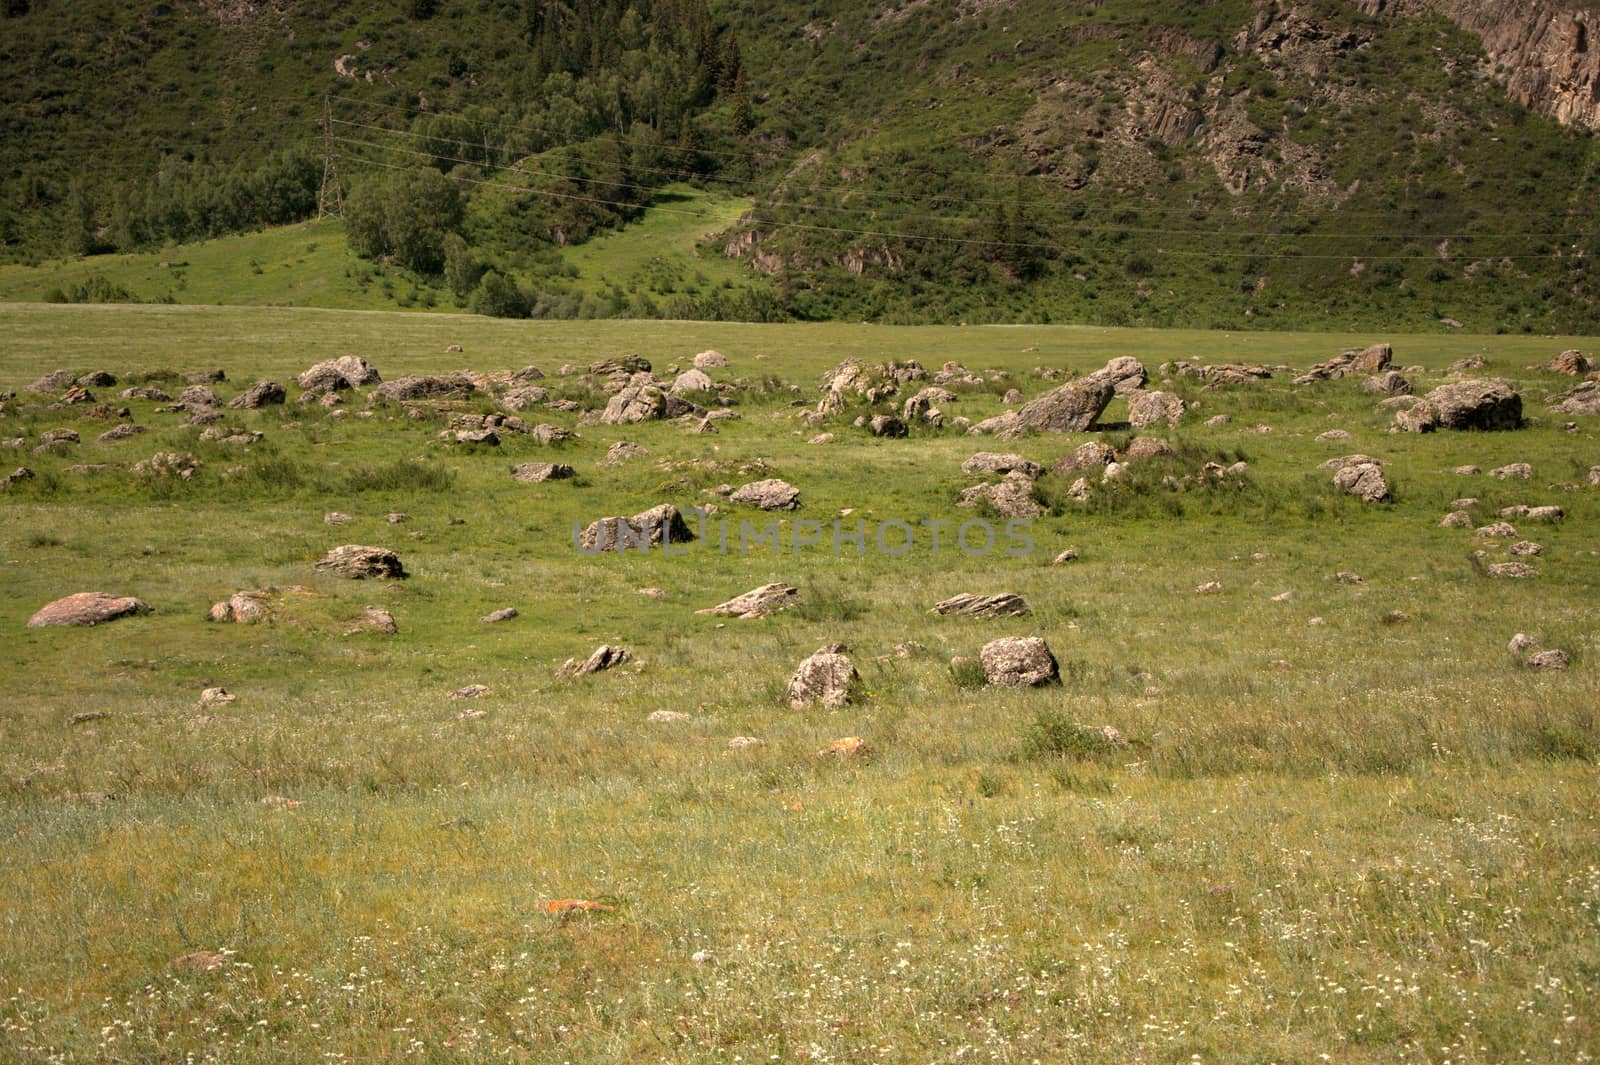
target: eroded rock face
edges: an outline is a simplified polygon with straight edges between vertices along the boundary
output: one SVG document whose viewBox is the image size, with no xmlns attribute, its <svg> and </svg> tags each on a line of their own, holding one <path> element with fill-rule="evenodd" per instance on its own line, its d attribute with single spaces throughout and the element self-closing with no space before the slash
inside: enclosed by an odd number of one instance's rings
<svg viewBox="0 0 1600 1065">
<path fill-rule="evenodd" d="M 45 605 L 28 620 L 27 627 L 34 628 L 53 626 L 89 627 L 126 617 L 150 613 L 153 609 L 140 599 L 133 597 L 119 597 L 100 592 L 81 592 L 61 598 Z"/>
<path fill-rule="evenodd" d="M 1558 354 L 1552 358 L 1548 368 L 1553 372 L 1574 376 L 1584 374 L 1592 371 L 1597 368 L 1595 362 L 1577 349 L 1569 349 Z"/>
<path fill-rule="evenodd" d="M 629 517 L 616 516 L 604 518 L 592 523 L 580 535 L 580 549 L 587 553 L 634 548 L 645 549 L 671 543 L 686 543 L 696 538 L 673 504 L 661 504 L 655 507 Z"/>
<path fill-rule="evenodd" d="M 789 682 L 785 698 L 787 705 L 794 709 L 802 709 L 819 703 L 826 709 L 837 709 L 849 704 L 861 684 L 859 676 L 843 644 L 831 643 L 824 646 L 800 663 Z"/>
<path fill-rule="evenodd" d="M 786 609 L 798 601 L 799 591 L 796 587 L 781 583 L 769 583 L 715 606 L 695 611 L 699 615 L 731 616 L 743 619 L 762 618 Z"/>
<path fill-rule="evenodd" d="M 1566 392 L 1552 399 L 1551 412 L 1581 415 L 1600 415 L 1600 381 L 1591 380 L 1582 382 Z"/>
<path fill-rule="evenodd" d="M 335 547 L 315 564 L 315 568 L 349 579 L 400 579 L 407 576 L 400 559 L 395 553 L 385 548 L 354 544 Z"/>
<path fill-rule="evenodd" d="M 1060 682 L 1059 667 L 1045 640 L 1039 637 L 1004 637 L 985 644 L 980 652 L 980 659 L 987 684 L 999 686 L 1035 686 Z"/>
</svg>

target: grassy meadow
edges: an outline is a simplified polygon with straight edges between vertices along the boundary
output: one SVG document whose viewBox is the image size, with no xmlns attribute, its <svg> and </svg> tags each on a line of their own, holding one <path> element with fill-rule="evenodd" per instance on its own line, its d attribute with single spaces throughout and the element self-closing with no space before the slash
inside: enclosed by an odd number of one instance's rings
<svg viewBox="0 0 1600 1065">
<path fill-rule="evenodd" d="M 0 442 L 0 472 L 34 470 L 0 500 L 0 1061 L 1051 1062 L 1580 1062 L 1600 1053 L 1600 704 L 1597 687 L 1600 526 L 1600 420 L 1548 414 L 1543 399 L 1573 382 L 1539 368 L 1564 347 L 1600 354 L 1592 338 L 1250 334 L 1056 327 L 911 328 L 630 321 L 513 322 L 476 317 L 276 308 L 0 306 Z M 1073 503 L 1065 476 L 1045 474 L 1029 554 L 971 557 L 919 536 L 900 558 L 872 548 L 877 522 L 963 521 L 961 463 L 976 450 L 1016 451 L 1047 465 L 1088 439 L 1126 442 L 1127 429 L 993 441 L 947 427 L 884 441 L 851 424 L 866 402 L 806 427 L 822 373 L 844 359 L 957 361 L 990 379 L 943 409 L 976 420 L 999 413 L 1007 386 L 1033 397 L 1051 386 L 1037 368 L 1084 372 L 1132 354 L 1190 403 L 1170 463 Z M 444 442 L 441 407 L 487 413 L 489 396 L 439 401 L 419 417 L 351 394 L 331 411 L 295 403 L 294 376 L 317 361 L 353 352 L 391 379 L 412 373 L 540 367 L 553 394 L 593 408 L 605 395 L 557 367 L 639 353 L 661 373 L 709 347 L 725 353 L 739 416 L 701 435 L 672 422 L 607 427 L 538 406 L 520 416 L 577 431 L 554 447 L 508 432 L 496 449 Z M 1293 387 L 1290 376 L 1217 391 L 1155 370 L 1174 359 L 1306 366 L 1382 339 L 1422 393 L 1467 354 L 1519 384 L 1529 424 L 1516 432 L 1396 434 L 1355 378 Z M 223 425 L 265 434 L 248 447 L 206 441 L 153 401 L 126 401 L 144 434 L 104 445 L 88 404 L 50 411 L 25 385 L 56 368 L 119 374 L 101 402 L 142 378 L 177 395 L 184 371 L 225 368 L 224 400 L 263 378 L 289 386 L 287 405 L 227 413 Z M 868 522 L 868 550 L 718 550 L 716 522 L 771 519 L 707 492 L 771 476 L 801 489 L 800 518 Z M 572 525 L 665 502 L 721 508 L 686 555 L 578 553 Z M 1063 685 L 1033 690 L 985 688 L 950 663 L 1002 635 L 1043 635 L 1061 663 Z M 1486 577 L 1506 549 L 1438 521 L 1463 496 L 1480 525 L 1508 505 L 1560 504 L 1561 524 L 1512 523 L 1543 546 L 1531 581 Z M 781 697 L 795 665 L 831 640 L 848 644 L 866 692 L 844 709 L 788 710 Z M 42 604 L 87 589 L 142 597 L 156 612 L 88 629 L 24 627 Z M 348 542 L 393 548 L 411 576 L 394 582 L 344 581 L 312 569 L 325 550 Z M 1395 500 L 1371 506 L 1337 495 L 1319 462 L 1356 451 L 1383 459 Z M 799 605 L 762 621 L 694 613 L 771 580 L 799 586 Z M 982 621 L 929 614 L 948 595 L 1020 592 L 1032 616 Z M 275 619 L 259 626 L 208 623 L 209 604 L 256 588 L 271 593 Z M 636 661 L 596 676 L 557 681 L 556 667 L 604 642 L 631 648 Z M 160 450 L 189 452 L 203 464 L 191 480 L 140 481 L 123 468 Z M 1566 673 L 1523 670 L 1505 644 L 1519 630 L 1573 656 Z M 574 480 L 520 485 L 507 468 L 525 460 L 570 462 Z M 1218 485 L 1162 486 L 1211 462 L 1248 462 L 1247 475 Z M 392 611 L 399 634 L 348 633 L 368 605 Z M 34 455 L 40 432 L 65 426 L 84 443 Z M 1530 462 L 1528 481 L 1451 472 Z M 1076 724 L 1115 726 L 1127 747 L 1090 743 Z M 650 452 L 618 466 L 600 462 L 620 439 Z M 845 735 L 866 740 L 865 756 L 819 754 Z M 543 904 L 574 897 L 607 908 L 551 915 Z M 205 950 L 226 960 L 209 971 L 176 960 Z M 238 701 L 198 708 L 213 685 Z"/>
</svg>

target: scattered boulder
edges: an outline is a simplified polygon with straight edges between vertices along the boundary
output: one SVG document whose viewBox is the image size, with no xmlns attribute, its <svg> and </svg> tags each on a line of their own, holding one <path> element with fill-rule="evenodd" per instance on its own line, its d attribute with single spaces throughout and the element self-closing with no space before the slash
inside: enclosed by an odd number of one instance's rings
<svg viewBox="0 0 1600 1065">
<path fill-rule="evenodd" d="M 260 409 L 266 406 L 285 403 L 286 394 L 283 386 L 271 381 L 261 381 L 231 401 L 228 406 L 233 409 Z"/>
<path fill-rule="evenodd" d="M 757 748 L 765 745 L 765 741 L 757 737 L 745 736 L 737 736 L 730 739 L 726 744 L 726 748 L 731 751 L 736 751 Z"/>
<path fill-rule="evenodd" d="M 1131 439 L 1124 452 L 1124 459 L 1128 461 L 1148 460 L 1173 456 L 1175 452 L 1169 443 L 1163 439 L 1155 437 L 1142 436 Z"/>
<path fill-rule="evenodd" d="M 671 387 L 672 393 L 697 392 L 703 392 L 711 390 L 714 386 L 712 379 L 699 368 L 693 368 L 682 373 L 677 376 Z"/>
<path fill-rule="evenodd" d="M 1029 606 L 1021 596 L 1010 593 L 983 595 L 963 593 L 935 604 L 931 612 L 943 615 L 957 615 L 978 618 L 1025 616 L 1031 612 Z"/>
<path fill-rule="evenodd" d="M 190 454 L 168 451 L 158 451 L 148 458 L 135 463 L 131 468 L 132 475 L 138 478 L 153 480 L 165 479 L 175 477 L 181 480 L 190 480 L 202 464 Z"/>
<path fill-rule="evenodd" d="M 481 623 L 497 623 L 512 619 L 519 616 L 519 611 L 513 607 L 509 607 L 496 610 L 480 618 Z"/>
<path fill-rule="evenodd" d="M 957 507 L 971 508 L 986 503 L 1002 516 L 1019 519 L 1030 519 L 1042 516 L 1045 509 L 1035 500 L 1033 480 L 1020 470 L 1006 474 L 998 483 L 976 485 L 963 491 L 957 501 Z"/>
<path fill-rule="evenodd" d="M 1091 441 L 1080 445 L 1071 452 L 1056 461 L 1052 468 L 1052 472 L 1063 475 L 1080 470 L 1101 470 L 1116 459 L 1116 453 L 1110 445 L 1097 441 Z"/>
<path fill-rule="evenodd" d="M 652 712 L 646 717 L 647 722 L 658 724 L 681 723 L 691 721 L 691 716 L 685 712 L 661 709 Z"/>
<path fill-rule="evenodd" d="M 1528 668 L 1540 671 L 1564 671 L 1570 666 L 1570 657 L 1566 652 L 1558 649 L 1553 649 L 1534 654 L 1525 660 L 1525 664 Z"/>
<path fill-rule="evenodd" d="M 1446 514 L 1440 521 L 1438 526 L 1448 528 L 1464 528 L 1471 529 L 1473 525 L 1472 517 L 1467 510 L 1457 510 Z"/>
<path fill-rule="evenodd" d="M 1474 354 L 1450 363 L 1448 370 L 1454 374 L 1464 374 L 1485 368 L 1488 364 L 1485 356 L 1481 354 Z"/>
<path fill-rule="evenodd" d="M 324 513 L 323 521 L 325 525 L 330 525 L 337 526 L 349 524 L 355 520 L 352 516 L 343 512 L 333 511 Z"/>
<path fill-rule="evenodd" d="M 1138 359 L 1130 356 L 1112 358 L 1105 366 L 1085 376 L 1082 381 L 1097 384 L 1108 384 L 1112 386 L 1114 394 L 1121 395 L 1129 394 L 1143 388 L 1149 378 L 1146 369 Z"/>
<path fill-rule="evenodd" d="M 204 688 L 196 704 L 196 709 L 205 710 L 227 705 L 237 701 L 236 695 L 219 686 Z"/>
<path fill-rule="evenodd" d="M 1011 388 L 1007 390 L 1002 399 L 1003 404 L 1009 406 L 1014 406 L 1023 403 L 1025 398 L 1019 389 Z"/>
<path fill-rule="evenodd" d="M 75 384 L 78 376 L 74 372 L 65 370 L 57 370 L 40 378 L 27 387 L 27 391 L 39 393 L 57 393 Z"/>
<path fill-rule="evenodd" d="M 1512 463 L 1489 471 L 1489 476 L 1499 480 L 1516 479 L 1527 480 L 1531 478 L 1533 471 L 1531 465 L 1527 463 Z"/>
<path fill-rule="evenodd" d="M 811 445 L 820 445 L 830 443 L 835 439 L 834 433 L 825 432 L 815 435 L 806 442 Z"/>
<path fill-rule="evenodd" d="M 271 620 L 272 615 L 269 596 L 264 593 L 252 591 L 243 591 L 232 594 L 229 599 L 213 604 L 208 613 L 208 620 L 220 623 L 255 624 Z"/>
<path fill-rule="evenodd" d="M 1576 349 L 1569 349 L 1558 354 L 1552 358 L 1548 368 L 1553 372 L 1576 376 L 1591 372 L 1597 368 L 1595 362 Z M 78 384 L 83 384 L 84 380 L 80 379 Z"/>
<path fill-rule="evenodd" d="M 379 385 L 372 394 L 374 399 L 396 402 L 406 402 L 439 398 L 462 393 L 473 393 L 477 388 L 470 376 L 462 372 L 442 375 L 417 375 L 405 376 Z"/>
<path fill-rule="evenodd" d="M 549 391 L 541 386 L 533 385 L 524 385 L 507 390 L 497 401 L 502 409 L 511 412 L 523 411 L 546 401 L 551 397 Z"/>
<path fill-rule="evenodd" d="M 1523 540 L 1509 545 L 1508 553 L 1520 557 L 1532 557 L 1542 554 L 1542 545 L 1532 541 Z"/>
<path fill-rule="evenodd" d="M 626 648 L 608 645 L 601 645 L 582 662 L 569 658 L 556 672 L 557 679 L 573 678 L 601 672 L 626 663 L 633 659 L 632 653 Z"/>
<path fill-rule="evenodd" d="M 1539 638 L 1518 631 L 1508 643 L 1507 651 L 1514 656 L 1518 656 L 1538 645 Z"/>
<path fill-rule="evenodd" d="M 707 350 L 693 356 L 692 365 L 697 369 L 704 370 L 728 366 L 728 361 L 722 353 L 714 350 Z"/>
<path fill-rule="evenodd" d="M 1387 502 L 1391 499 L 1390 488 L 1383 474 L 1381 464 L 1373 461 L 1355 463 L 1342 466 L 1333 473 L 1333 484 L 1343 492 L 1353 495 L 1367 503 Z"/>
<path fill-rule="evenodd" d="M 1315 441 L 1319 443 L 1326 443 L 1343 441 L 1351 439 L 1351 433 L 1342 429 L 1333 429 L 1323 432 L 1315 437 Z"/>
<path fill-rule="evenodd" d="M 1510 539 L 1518 537 L 1518 533 L 1514 526 L 1502 521 L 1479 527 L 1474 534 L 1479 538 L 1503 538 Z"/>
<path fill-rule="evenodd" d="M 1051 565 L 1061 565 L 1075 561 L 1080 557 L 1080 553 L 1078 549 L 1074 547 L 1069 547 L 1064 549 L 1055 556 L 1052 561 Z"/>
<path fill-rule="evenodd" d="M 18 467 L 8 474 L 0 478 L 0 490 L 8 490 L 18 484 L 31 479 L 35 476 L 34 472 L 26 467 Z"/>
<path fill-rule="evenodd" d="M 905 421 L 894 415 L 880 414 L 872 417 L 868 425 L 869 430 L 873 436 L 889 438 L 902 438 L 908 435 L 908 429 Z"/>
<path fill-rule="evenodd" d="M 1519 428 L 1522 423 L 1522 397 L 1504 380 L 1469 380 L 1440 386 L 1427 394 L 1422 401 L 1409 409 L 1395 413 L 1396 424 L 1405 431 L 1426 432 L 1435 429 L 1474 430 L 1507 430 Z"/>
<path fill-rule="evenodd" d="M 1059 666 L 1044 639 L 1037 637 L 1003 637 L 986 643 L 979 653 L 986 683 L 997 686 L 1035 686 L 1060 683 Z"/>
<path fill-rule="evenodd" d="M 216 369 L 184 372 L 183 377 L 187 385 L 199 385 L 222 382 L 226 380 L 226 372 L 222 369 Z"/>
<path fill-rule="evenodd" d="M 1013 472 L 1018 472 L 1031 478 L 1036 478 L 1044 472 L 1043 466 L 1014 453 L 980 452 L 973 455 L 961 465 L 962 471 L 971 474 L 1007 474 Z"/>
<path fill-rule="evenodd" d="M 172 397 L 162 389 L 150 386 L 138 386 L 128 388 L 119 393 L 118 398 L 125 400 L 143 400 L 167 403 L 172 403 Z"/>
<path fill-rule="evenodd" d="M 799 490 L 781 479 L 766 479 L 743 485 L 733 491 L 729 498 L 731 502 L 759 507 L 764 510 L 793 510 L 799 506 Z"/>
<path fill-rule="evenodd" d="M 1588 484 L 1592 486 L 1600 487 L 1600 464 L 1589 468 L 1586 478 Z"/>
<path fill-rule="evenodd" d="M 297 380 L 300 387 L 306 391 L 321 392 L 359 388 L 380 383 L 381 378 L 377 370 L 361 358 L 352 354 L 317 363 L 299 375 Z"/>
<path fill-rule="evenodd" d="M 1558 505 L 1546 505 L 1538 506 L 1516 505 L 1503 508 L 1499 513 L 1502 518 L 1519 518 L 1542 522 L 1555 523 L 1561 522 L 1564 518 L 1564 509 Z"/>
<path fill-rule="evenodd" d="M 1391 370 L 1381 374 L 1366 378 L 1361 385 L 1362 391 L 1371 394 L 1394 396 L 1409 395 L 1413 392 L 1413 386 L 1400 371 Z"/>
<path fill-rule="evenodd" d="M 575 476 L 574 468 L 564 463 L 530 462 L 514 465 L 511 471 L 513 479 L 520 483 L 540 483 L 551 480 L 569 479 Z"/>
<path fill-rule="evenodd" d="M 335 547 L 314 565 L 316 569 L 330 572 L 337 576 L 349 579 L 400 579 L 407 576 L 400 559 L 394 552 L 384 548 L 352 544 Z"/>
<path fill-rule="evenodd" d="M 1351 368 L 1357 372 L 1368 373 L 1374 373 L 1385 370 L 1389 367 L 1392 359 L 1392 346 L 1387 343 L 1377 343 L 1356 354 Z"/>
<path fill-rule="evenodd" d="M 831 643 L 825 645 L 800 663 L 790 680 L 785 695 L 785 702 L 791 709 L 801 709 L 817 703 L 828 709 L 838 709 L 848 704 L 861 686 L 861 680 L 843 644 Z"/>
<path fill-rule="evenodd" d="M 780 583 L 769 583 L 715 606 L 696 611 L 698 615 L 732 616 L 742 619 L 752 619 L 763 618 L 786 609 L 798 600 L 799 591 L 796 587 Z"/>
<path fill-rule="evenodd" d="M 575 436 L 572 432 L 560 426 L 546 423 L 542 423 L 534 426 L 530 431 L 530 435 L 534 441 L 542 445 L 551 446 L 563 443 Z"/>
<path fill-rule="evenodd" d="M 1588 380 L 1563 393 L 1550 399 L 1552 412 L 1579 415 L 1600 415 L 1600 381 Z"/>
<path fill-rule="evenodd" d="M 1223 586 L 1221 582 L 1213 580 L 1198 585 L 1194 590 L 1195 594 L 1209 595 L 1219 593 L 1223 591 Z"/>
<path fill-rule="evenodd" d="M 492 694 L 492 690 L 486 685 L 479 683 L 466 685 L 451 692 L 447 697 L 452 700 L 483 698 Z"/>
<path fill-rule="evenodd" d="M 1216 428 L 1228 425 L 1231 421 L 1231 416 L 1227 414 L 1219 414 L 1207 419 L 1204 424 L 1208 427 Z"/>
<path fill-rule="evenodd" d="M 1491 564 L 1486 568 L 1489 575 L 1496 578 L 1521 579 L 1527 579 L 1537 576 L 1537 571 L 1532 565 L 1522 562 L 1504 562 Z"/>
<path fill-rule="evenodd" d="M 696 538 L 673 504 L 661 504 L 655 507 L 629 517 L 614 516 L 601 519 L 585 528 L 580 537 L 580 548 L 586 552 L 626 549 L 632 547 L 644 549 L 669 543 L 686 543 Z"/>
<path fill-rule="evenodd" d="M 372 606 L 366 606 L 361 617 L 352 628 L 345 631 L 345 635 L 357 635 L 365 633 L 375 633 L 387 635 L 398 635 L 398 626 L 392 614 L 387 610 Z"/>
<path fill-rule="evenodd" d="M 1136 429 L 1164 423 L 1171 427 L 1176 427 L 1186 410 L 1186 406 L 1181 398 L 1175 394 L 1161 391 L 1139 392 L 1130 395 L 1128 400 L 1129 424 Z"/>
<path fill-rule="evenodd" d="M 1014 430 L 1002 430 L 1002 435 L 1013 435 L 1017 431 L 1028 429 L 1051 432 L 1082 432 L 1091 429 L 1114 395 L 1114 386 L 1110 381 L 1088 379 L 1064 384 L 1024 404 L 1013 412 L 1016 420 Z"/>
<path fill-rule="evenodd" d="M 133 597 L 119 597 L 100 592 L 82 592 L 66 596 L 47 604 L 32 615 L 26 624 L 30 628 L 53 626 L 89 627 L 126 617 L 151 613 L 153 609 L 140 599 Z"/>
<path fill-rule="evenodd" d="M 632 424 L 651 420 L 675 418 L 689 413 L 704 414 L 703 409 L 678 396 L 665 391 L 648 375 L 641 374 L 632 378 L 629 383 L 612 396 L 599 420 L 603 424 Z"/>
</svg>

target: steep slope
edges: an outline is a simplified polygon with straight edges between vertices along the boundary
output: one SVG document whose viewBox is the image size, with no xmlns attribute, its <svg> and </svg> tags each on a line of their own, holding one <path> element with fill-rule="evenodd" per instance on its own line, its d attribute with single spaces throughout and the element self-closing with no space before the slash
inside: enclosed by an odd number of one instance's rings
<svg viewBox="0 0 1600 1065">
<path fill-rule="evenodd" d="M 1179 6 L 1144 0 L 833 0 L 590 0 L 565 6 L 507 0 L 414 0 L 362 8 L 332 0 L 127 3 L 12 0 L 0 51 L 14 77 L 0 81 L 0 133 L 12 151 L 1 177 L 0 243 L 13 260 L 59 252 L 141 249 L 314 215 L 327 147 L 343 180 L 351 246 L 455 304 L 501 313 L 763 315 L 903 321 L 1038 320 L 1225 327 L 1358 325 L 1600 332 L 1592 259 L 1600 250 L 1600 166 L 1592 5 L 1496 0 L 1225 1 Z M 756 209 L 700 249 L 738 264 L 748 293 L 687 299 L 641 270 L 575 279 L 572 247 L 643 219 L 646 204 L 709 227 L 730 197 L 753 200 Z"/>
</svg>

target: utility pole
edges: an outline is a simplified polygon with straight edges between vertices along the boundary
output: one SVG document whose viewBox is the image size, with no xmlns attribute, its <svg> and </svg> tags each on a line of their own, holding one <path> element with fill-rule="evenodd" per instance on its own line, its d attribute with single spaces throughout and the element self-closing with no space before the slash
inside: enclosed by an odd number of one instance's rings
<svg viewBox="0 0 1600 1065">
<path fill-rule="evenodd" d="M 324 169 L 318 196 L 318 219 L 331 215 L 342 216 L 343 205 L 342 192 L 336 168 L 336 160 L 332 130 L 331 99 L 329 94 L 324 93 L 323 138 Z"/>
</svg>

